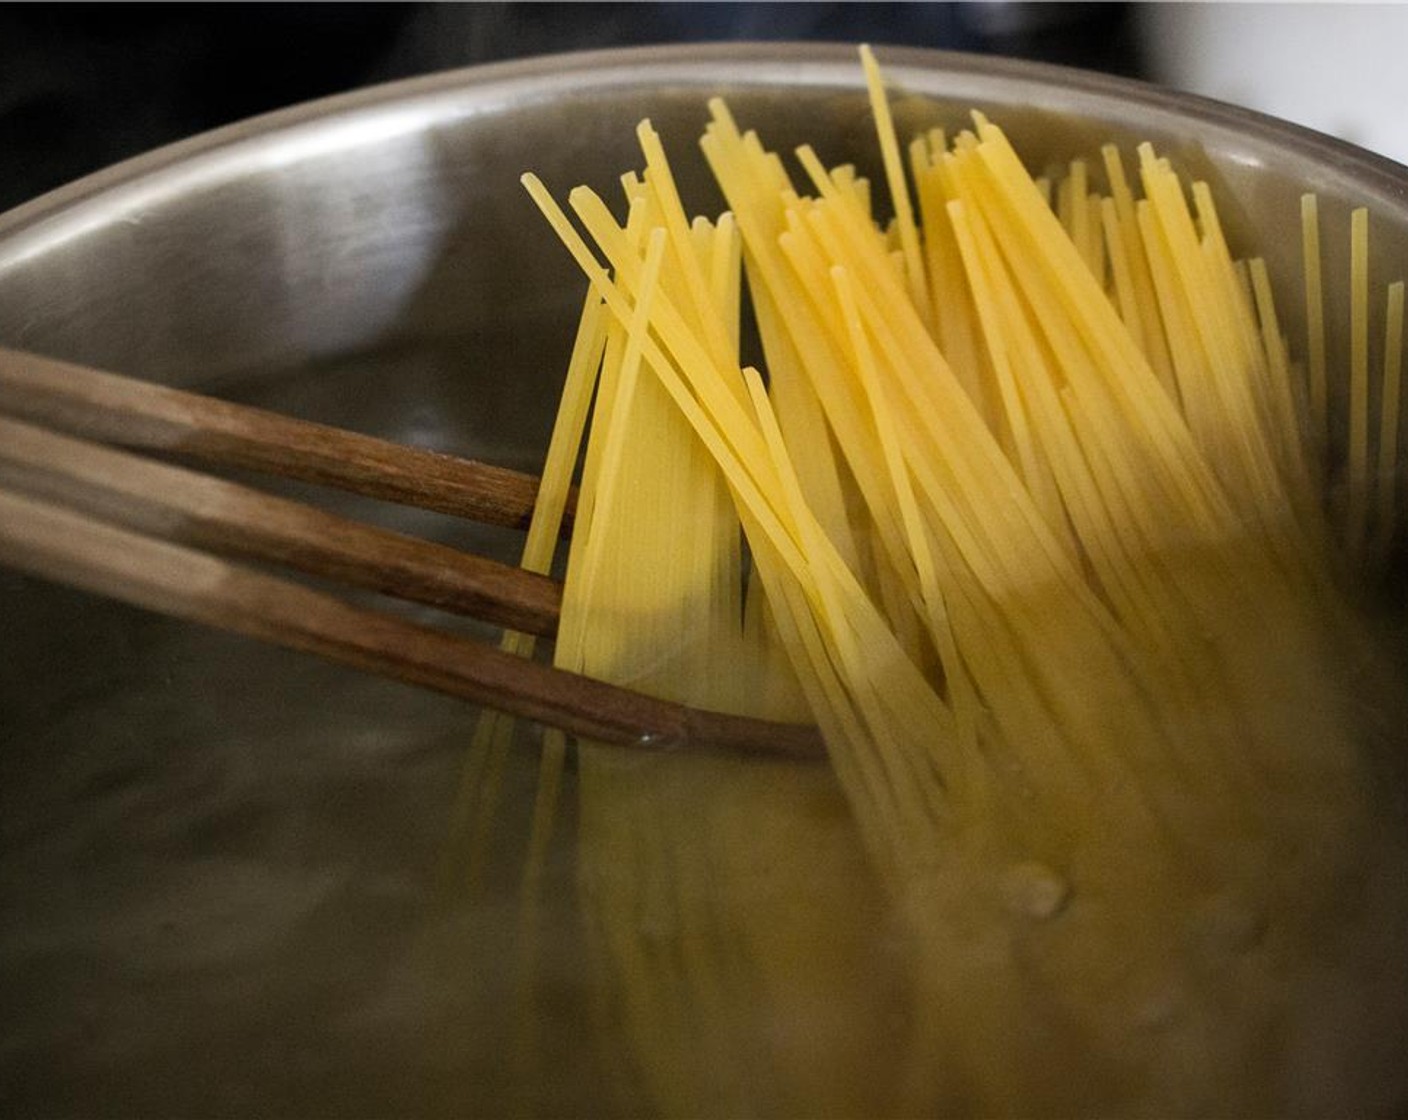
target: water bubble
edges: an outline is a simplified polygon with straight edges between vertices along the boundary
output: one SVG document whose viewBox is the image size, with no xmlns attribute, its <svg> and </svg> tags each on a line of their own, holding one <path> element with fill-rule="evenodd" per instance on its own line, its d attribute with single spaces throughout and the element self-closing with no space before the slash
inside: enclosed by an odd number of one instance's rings
<svg viewBox="0 0 1408 1120">
<path fill-rule="evenodd" d="M 1014 914 L 1040 921 L 1050 920 L 1060 914 L 1070 899 L 1071 887 L 1067 880 L 1046 865 L 1033 861 L 1024 861 L 1009 868 L 1005 874 L 1002 889 L 1008 907 Z"/>
</svg>

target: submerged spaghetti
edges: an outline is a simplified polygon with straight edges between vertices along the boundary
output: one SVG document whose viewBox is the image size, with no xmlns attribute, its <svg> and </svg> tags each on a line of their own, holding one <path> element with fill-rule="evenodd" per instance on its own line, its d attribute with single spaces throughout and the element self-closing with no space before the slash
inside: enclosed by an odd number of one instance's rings
<svg viewBox="0 0 1408 1120">
<path fill-rule="evenodd" d="M 1325 977 L 1355 968 L 1336 931 L 1363 920 L 1383 854 L 1353 700 L 1340 683 L 1360 641 L 1333 579 L 1339 559 L 1387 549 L 1396 501 L 1402 286 L 1390 290 L 1373 428 L 1363 218 L 1355 218 L 1349 438 L 1329 441 L 1319 257 L 1307 263 L 1311 366 L 1306 382 L 1288 356 L 1264 264 L 1233 259 L 1207 186 L 1187 183 L 1146 144 L 1137 154 L 1138 197 L 1118 151 L 1101 152 L 1108 197 L 1080 159 L 1053 185 L 1032 178 L 997 125 L 975 113 L 972 130 L 915 138 L 904 161 L 873 57 L 863 53 L 894 222 L 877 224 L 868 181 L 799 148 L 800 181 L 716 100 L 701 144 L 730 209 L 716 220 L 687 220 L 659 136 L 640 125 L 645 172 L 625 175 L 626 220 L 585 187 L 567 197 L 576 225 L 531 175 L 525 184 L 591 282 L 544 487 L 559 494 L 575 461 L 589 396 L 595 393 L 555 655 L 557 664 L 702 706 L 818 723 L 828 745 L 830 772 L 730 760 L 639 756 L 583 743 L 578 758 L 582 907 L 601 994 L 598 1016 L 621 1092 L 669 1113 L 1108 1110 L 1284 1108 L 1294 1062 L 1321 1061 L 1334 1100 L 1353 1100 L 1354 1067 L 1306 1026 Z M 540 853 L 567 751 L 549 743 L 534 835 Z M 739 366 L 745 277 L 767 373 Z M 1326 478 L 1348 488 L 1344 520 L 1326 515 Z M 546 502 L 533 541 L 551 541 L 560 505 Z M 1307 203 L 1303 239 L 1318 246 L 1318 217 Z"/>
</svg>

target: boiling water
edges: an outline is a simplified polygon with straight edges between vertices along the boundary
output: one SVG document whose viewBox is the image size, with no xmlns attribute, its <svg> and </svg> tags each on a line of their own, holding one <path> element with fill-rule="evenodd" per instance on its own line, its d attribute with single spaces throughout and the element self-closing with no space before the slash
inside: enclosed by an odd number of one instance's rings
<svg viewBox="0 0 1408 1120">
<path fill-rule="evenodd" d="M 500 1111 L 508 1099 L 508 1038 L 515 881 L 534 757 L 533 729 L 511 756 L 489 870 L 473 892 L 442 875 L 449 824 L 477 713 L 463 703 L 331 667 L 305 658 L 0 571 L 0 613 L 6 650 L 0 669 L 0 1113 L 7 1115 L 199 1115 L 456 1114 Z M 532 446 L 526 418 L 487 435 L 434 392 L 457 367 L 446 353 L 393 356 L 400 387 L 386 393 L 386 354 L 336 369 L 306 375 L 229 381 L 216 391 L 442 448 L 474 440 L 479 454 L 515 465 L 503 445 Z M 450 520 L 324 494 L 323 504 L 511 559 L 515 535 L 455 525 Z M 590 1069 L 566 1051 L 550 1093 L 588 1101 Z M 549 886 L 557 897 L 571 897 L 567 870 L 555 863 Z M 490 413 L 519 417 L 509 385 Z M 423 402 L 398 414 L 388 398 Z M 484 630 L 413 611 L 422 620 Z"/>
<path fill-rule="evenodd" d="M 570 769 L 543 886 L 533 999 L 525 1003 L 516 963 L 523 958 L 518 889 L 541 732 L 519 728 L 482 865 L 472 877 L 464 843 L 449 844 L 476 713 L 463 704 L 15 576 L 0 573 L 0 608 L 7 653 L 0 667 L 0 1113 L 7 1115 L 431 1115 L 640 1112 L 648 1103 L 625 1092 L 610 1056 L 625 1045 L 593 999 L 573 852 L 575 776 Z M 1393 987 L 1324 992 L 1326 1022 L 1402 1023 L 1403 992 Z M 514 536 L 466 530 L 439 519 L 383 511 L 378 515 L 511 560 Z M 898 1010 L 877 1039 L 855 1040 L 875 1062 L 872 1104 L 889 1101 L 904 1024 Z M 319 373 L 337 380 L 338 422 L 375 399 L 376 361 Z M 440 407 L 408 411 L 393 434 L 434 443 L 476 422 Z M 226 386 L 275 407 L 299 412 L 305 380 L 299 377 Z M 873 982 L 881 998 L 894 978 L 891 928 L 876 914 Z M 1404 946 L 1395 927 L 1363 936 L 1363 952 L 1389 956 Z M 412 400 L 418 368 L 435 385 L 453 359 L 435 355 L 405 367 Z M 1368 1056 L 1363 1075 L 1386 1078 L 1377 1105 L 1402 1104 L 1378 1055 Z M 526 430 L 500 432 L 504 460 L 542 437 Z M 1383 712 L 1373 720 L 1398 756 L 1401 714 Z M 800 1024 L 751 1024 L 773 1039 Z M 495 458 L 481 431 L 474 452 Z M 760 1081 L 755 1102 L 764 1107 L 769 1088 Z M 493 414 L 519 415 L 508 399 Z"/>
</svg>

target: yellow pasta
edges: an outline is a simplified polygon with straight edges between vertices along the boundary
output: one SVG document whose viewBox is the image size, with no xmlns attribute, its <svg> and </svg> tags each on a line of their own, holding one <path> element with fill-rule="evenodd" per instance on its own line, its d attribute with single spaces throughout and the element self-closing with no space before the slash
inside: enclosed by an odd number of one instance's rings
<svg viewBox="0 0 1408 1120">
<path fill-rule="evenodd" d="M 1264 262 L 1234 260 L 1208 186 L 1187 183 L 1147 144 L 1140 149 L 1138 198 L 1113 147 L 1093 166 L 1078 156 L 1056 187 L 1031 177 L 998 125 L 975 113 L 971 131 L 925 133 L 901 149 L 873 55 L 861 51 L 895 221 L 877 222 L 869 184 L 805 146 L 795 154 L 812 194 L 716 99 L 700 144 L 731 210 L 689 222 L 660 137 L 646 121 L 638 132 L 646 171 L 625 176 L 626 221 L 586 187 L 567 196 L 578 226 L 531 175 L 524 182 L 592 285 L 586 308 L 609 325 L 581 328 L 600 375 L 568 564 L 556 663 L 693 703 L 817 723 L 826 741 L 830 770 L 813 772 L 720 759 L 641 759 L 588 743 L 578 751 L 583 904 L 624 1085 L 666 1113 L 1159 1111 L 1280 1108 L 1277 1039 L 1303 1011 L 1266 997 L 1269 974 L 1312 985 L 1346 882 L 1366 864 L 1366 764 L 1339 688 L 1337 659 L 1354 647 L 1332 576 L 1337 556 L 1361 552 L 1371 515 L 1385 550 L 1393 521 L 1403 288 L 1390 288 L 1376 447 L 1368 423 L 1367 300 L 1355 294 L 1347 455 L 1349 523 L 1337 536 L 1317 488 L 1332 463 L 1316 205 L 1303 205 L 1311 382 L 1298 388 Z M 743 368 L 738 357 L 743 272 L 768 368 Z M 831 1000 L 845 1015 L 825 1030 L 787 1041 L 772 1033 Z M 881 912 L 904 948 L 882 967 L 867 953 Z M 541 820 L 561 787 L 563 747 L 545 751 Z M 1364 219 L 1355 217 L 1353 292 L 1368 284 Z M 885 1002 L 903 1004 L 903 1039 L 882 1047 Z M 581 372 L 574 358 L 563 430 L 579 428 Z M 542 826 L 533 833 L 526 898 L 543 855 Z M 822 830 L 817 809 L 855 827 Z M 759 886 L 774 864 L 796 878 Z"/>
<path fill-rule="evenodd" d="M 1368 212 L 1360 207 L 1351 215 L 1351 267 L 1350 290 L 1351 318 L 1349 408 L 1347 537 L 1351 551 L 1357 554 L 1365 545 L 1369 499 L 1368 402 Z"/>
<path fill-rule="evenodd" d="M 1315 450 L 1317 460 L 1325 454 L 1329 431 L 1327 362 L 1325 338 L 1323 284 L 1320 248 L 1318 201 L 1312 193 L 1302 196 L 1302 231 L 1308 346 L 1308 385 L 1310 430 L 1316 443 Z"/>
<path fill-rule="evenodd" d="M 1385 552 L 1393 538 L 1397 506 L 1398 485 L 1397 481 L 1404 309 L 1404 283 L 1396 280 L 1388 289 L 1386 317 L 1383 384 L 1380 415 L 1378 485 L 1379 553 Z"/>
</svg>

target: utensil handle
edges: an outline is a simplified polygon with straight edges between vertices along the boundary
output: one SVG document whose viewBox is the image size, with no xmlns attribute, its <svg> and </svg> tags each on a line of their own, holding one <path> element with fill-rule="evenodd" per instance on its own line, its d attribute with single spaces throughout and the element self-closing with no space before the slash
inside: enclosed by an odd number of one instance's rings
<svg viewBox="0 0 1408 1120">
<path fill-rule="evenodd" d="M 315 483 L 485 523 L 527 529 L 539 486 L 535 476 L 442 453 L 403 446 L 393 442 L 17 350 L 0 347 L 0 409 L 12 415 L 74 435 L 131 448 L 176 453 L 210 465 L 234 466 Z M 563 532 L 570 528 L 570 506 Z"/>
</svg>

